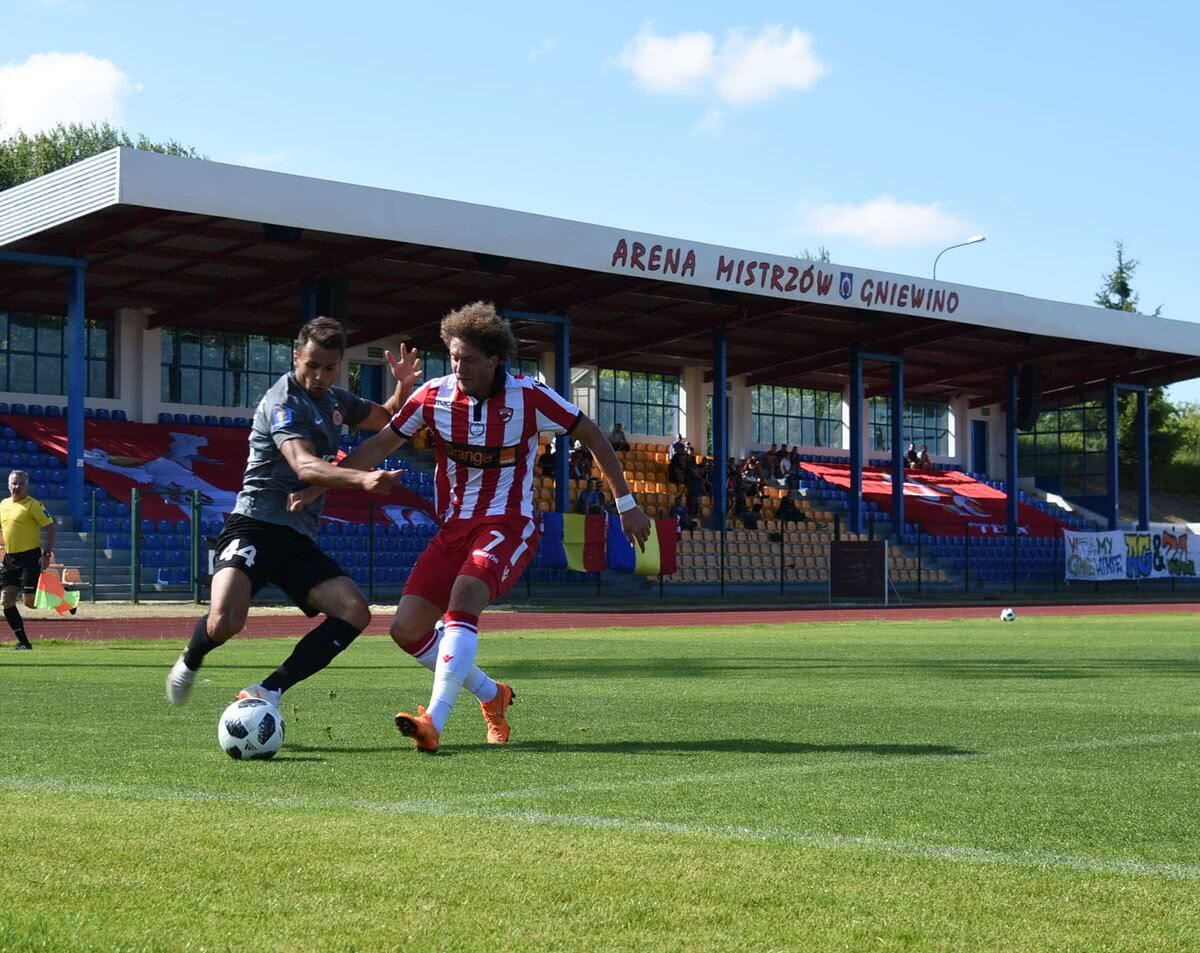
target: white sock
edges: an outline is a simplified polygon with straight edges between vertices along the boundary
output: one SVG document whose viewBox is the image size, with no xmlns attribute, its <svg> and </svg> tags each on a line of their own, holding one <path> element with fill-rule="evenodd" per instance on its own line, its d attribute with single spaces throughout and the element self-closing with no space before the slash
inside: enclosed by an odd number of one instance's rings
<svg viewBox="0 0 1200 953">
<path fill-rule="evenodd" d="M 445 631 L 440 641 L 434 676 L 433 690 L 427 712 L 439 732 L 443 731 L 467 676 L 473 667 L 478 645 L 477 627 L 469 622 L 453 619 L 447 622 Z"/>
<path fill-rule="evenodd" d="M 483 703 L 491 702 L 496 696 L 498 690 L 495 681 L 479 668 L 473 665 L 463 682 L 463 687 Z M 436 663 L 442 638 L 444 634 L 444 626 L 440 621 L 435 630 L 433 641 L 419 654 L 413 654 L 414 659 L 431 672 L 436 672 Z"/>
</svg>

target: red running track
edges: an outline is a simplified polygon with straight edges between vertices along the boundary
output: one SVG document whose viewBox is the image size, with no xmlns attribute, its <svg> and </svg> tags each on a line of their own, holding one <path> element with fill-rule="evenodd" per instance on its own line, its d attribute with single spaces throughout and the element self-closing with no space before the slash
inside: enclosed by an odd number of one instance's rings
<svg viewBox="0 0 1200 953">
<path fill-rule="evenodd" d="M 488 612 L 480 623 L 482 632 L 608 628 L 636 628 L 670 626 L 731 626 L 751 624 L 791 624 L 874 621 L 912 621 L 996 618 L 999 609 L 992 606 L 820 609 L 679 612 L 675 611 L 614 612 Z M 158 639 L 187 640 L 194 625 L 194 618 L 91 619 L 77 617 L 60 619 L 30 619 L 30 634 L 34 638 L 92 641 L 124 639 Z M 1200 603 L 1155 604 L 1057 605 L 1015 606 L 1018 616 L 1073 616 L 1162 613 L 1200 615 Z M 251 617 L 241 638 L 297 637 L 313 625 L 298 614 Z M 368 632 L 383 633 L 384 620 L 375 620 Z M 81 605 L 80 614 L 86 614 L 87 604 Z"/>
</svg>

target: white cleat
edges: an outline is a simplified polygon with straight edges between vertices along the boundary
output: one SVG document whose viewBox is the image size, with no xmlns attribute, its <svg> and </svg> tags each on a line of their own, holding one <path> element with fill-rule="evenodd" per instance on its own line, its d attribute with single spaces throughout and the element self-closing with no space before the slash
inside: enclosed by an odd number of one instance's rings
<svg viewBox="0 0 1200 953">
<path fill-rule="evenodd" d="M 166 698 L 173 705 L 185 704 L 190 698 L 197 673 L 186 667 L 182 655 L 172 667 L 166 678 Z"/>
<path fill-rule="evenodd" d="M 270 690 L 266 689 L 260 684 L 256 684 L 248 687 L 242 690 L 237 694 L 236 699 L 238 700 L 250 698 L 256 698 L 267 702 L 274 706 L 278 707 L 283 692 L 279 690 Z"/>
</svg>

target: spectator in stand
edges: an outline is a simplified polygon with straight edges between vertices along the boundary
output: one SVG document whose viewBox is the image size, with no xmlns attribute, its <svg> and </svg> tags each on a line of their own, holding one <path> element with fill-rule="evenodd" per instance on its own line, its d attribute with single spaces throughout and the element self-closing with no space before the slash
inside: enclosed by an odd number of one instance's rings
<svg viewBox="0 0 1200 953">
<path fill-rule="evenodd" d="M 614 450 L 623 452 L 631 449 L 621 422 L 616 422 L 608 438 L 610 443 Z"/>
<path fill-rule="evenodd" d="M 586 487 L 579 495 L 576 502 L 576 512 L 587 515 L 601 515 L 605 513 L 605 502 L 603 492 L 599 489 L 596 478 L 589 478 Z"/>
<path fill-rule="evenodd" d="M 752 509 L 745 494 L 740 492 L 735 499 L 735 516 L 740 519 L 744 527 L 748 529 L 758 529 L 758 514 L 761 510 L 761 504 L 758 504 Z"/>
<path fill-rule="evenodd" d="M 760 479 L 765 482 L 771 479 L 775 476 L 775 470 L 777 458 L 777 444 L 772 444 L 770 448 L 762 457 L 760 461 Z"/>
<path fill-rule="evenodd" d="M 713 496 L 713 476 L 714 462 L 712 456 L 706 456 L 700 464 L 701 476 L 703 487 L 703 495 L 709 497 Z"/>
<path fill-rule="evenodd" d="M 923 444 L 918 459 L 918 466 L 922 469 L 932 469 L 932 462 L 928 450 L 927 445 Z"/>
<path fill-rule="evenodd" d="M 904 463 L 906 467 L 915 468 L 920 465 L 919 456 L 914 443 L 910 442 L 904 458 Z"/>
<path fill-rule="evenodd" d="M 700 502 L 703 495 L 703 482 L 699 465 L 694 458 L 689 458 L 685 471 L 685 482 L 688 511 L 694 518 L 700 510 Z"/>
<path fill-rule="evenodd" d="M 669 515 L 675 518 L 680 529 L 685 530 L 692 531 L 696 528 L 698 524 L 689 511 L 682 494 L 675 497 L 675 504 L 671 509 Z"/>
<path fill-rule="evenodd" d="M 683 485 L 686 480 L 686 469 L 689 458 L 685 450 L 681 449 L 673 454 L 668 469 L 668 481 L 677 485 Z"/>
<path fill-rule="evenodd" d="M 546 446 L 542 454 L 539 458 L 539 469 L 542 476 L 552 478 L 555 476 L 556 456 L 554 441 L 550 441 Z"/>
<path fill-rule="evenodd" d="M 802 522 L 806 519 L 803 511 L 796 504 L 790 494 L 783 498 L 778 513 L 778 518 L 781 523 L 796 522 Z"/>
<path fill-rule="evenodd" d="M 570 478 L 573 480 L 584 480 L 590 478 L 591 470 L 591 457 L 582 453 L 577 447 L 572 453 L 570 458 L 569 467 Z"/>
<path fill-rule="evenodd" d="M 750 454 L 746 459 L 741 469 L 741 476 L 742 482 L 756 484 L 760 481 L 760 462 L 758 458 L 755 454 Z"/>
<path fill-rule="evenodd" d="M 677 454 L 686 452 L 687 448 L 687 444 L 684 439 L 682 434 L 678 434 L 676 440 L 671 444 L 670 451 L 671 456 L 673 457 Z"/>
<path fill-rule="evenodd" d="M 781 453 L 778 457 L 776 467 L 777 477 L 784 480 L 787 480 L 791 470 L 791 462 L 789 456 Z"/>
</svg>

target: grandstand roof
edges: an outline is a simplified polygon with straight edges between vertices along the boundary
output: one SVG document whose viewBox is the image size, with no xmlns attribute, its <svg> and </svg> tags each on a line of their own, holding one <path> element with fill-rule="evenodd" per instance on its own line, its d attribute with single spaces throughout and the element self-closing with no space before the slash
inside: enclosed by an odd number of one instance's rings
<svg viewBox="0 0 1200 953">
<path fill-rule="evenodd" d="M 521 314 L 552 313 L 570 316 L 572 362 L 658 371 L 710 364 L 712 331 L 727 330 L 730 375 L 746 374 L 749 382 L 838 389 L 847 378 L 850 349 L 905 354 L 907 392 L 913 399 L 967 395 L 976 405 L 1000 400 L 1008 365 L 1040 364 L 1047 398 L 1075 398 L 1109 378 L 1152 386 L 1200 376 L 1200 325 L 841 265 L 813 262 L 425 196 L 118 148 L 0 194 L 0 249 L 86 258 L 88 313 L 110 314 L 122 306 L 151 309 L 150 324 L 291 334 L 297 325 L 299 284 L 330 273 L 347 280 L 346 318 L 356 344 L 398 332 L 420 347 L 436 347 L 439 317 L 468 299 L 489 298 L 510 311 L 524 354 L 552 348 L 553 327 L 521 318 Z M 62 312 L 66 277 L 57 269 L 0 262 L 0 309 Z M 888 367 L 868 365 L 867 389 L 885 392 Z"/>
</svg>

